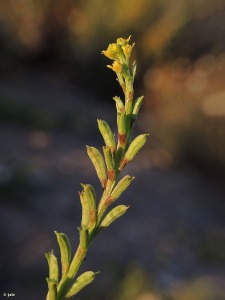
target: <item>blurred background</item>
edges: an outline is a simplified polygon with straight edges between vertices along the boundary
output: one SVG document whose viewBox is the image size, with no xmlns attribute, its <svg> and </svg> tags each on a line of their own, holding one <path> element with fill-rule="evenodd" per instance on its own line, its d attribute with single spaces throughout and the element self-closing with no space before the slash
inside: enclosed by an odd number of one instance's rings
<svg viewBox="0 0 225 300">
<path fill-rule="evenodd" d="M 98 237 L 93 244 L 81 270 L 102 270 L 95 282 L 78 295 L 77 299 L 91 298 L 101 300 L 225 300 L 225 258 L 225 84 L 225 4 L 223 0 L 120 0 L 114 1 L 92 0 L 6 0 L 0 0 L 0 7 L 0 229 L 1 244 L 0 267 L 0 299 L 4 298 L 3 293 L 15 293 L 18 300 L 30 299 L 35 300 L 45 299 L 47 288 L 45 279 L 48 275 L 47 264 L 44 253 L 54 248 L 59 255 L 53 230 L 67 233 L 71 239 L 74 251 L 77 245 L 81 210 L 77 192 L 80 188 L 80 182 L 93 184 L 100 196 L 100 189 L 93 168 L 86 155 L 85 144 L 101 147 L 102 141 L 96 125 L 96 118 L 105 119 L 115 129 L 115 111 L 112 97 L 121 93 L 112 71 L 105 67 L 109 62 L 100 52 L 117 38 L 131 35 L 136 44 L 135 57 L 138 63 L 138 70 L 135 88 L 137 96 L 144 94 L 146 98 L 134 133 L 151 132 L 148 144 L 132 165 L 127 167 L 126 173 L 136 176 L 136 180 L 119 202 L 132 205 L 129 212 Z"/>
</svg>

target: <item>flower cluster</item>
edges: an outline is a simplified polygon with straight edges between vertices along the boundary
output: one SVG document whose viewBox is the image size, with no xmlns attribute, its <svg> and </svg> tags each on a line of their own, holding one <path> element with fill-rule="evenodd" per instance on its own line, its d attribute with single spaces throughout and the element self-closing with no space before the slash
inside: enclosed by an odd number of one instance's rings
<svg viewBox="0 0 225 300">
<path fill-rule="evenodd" d="M 114 72 L 119 73 L 124 73 L 123 76 L 129 75 L 128 72 L 130 70 L 125 67 L 129 64 L 130 55 L 131 57 L 132 50 L 135 44 L 134 42 L 132 45 L 129 44 L 131 36 L 130 36 L 126 39 L 122 38 L 118 38 L 116 42 L 116 43 L 109 44 L 107 50 L 102 50 L 102 54 L 115 61 L 111 65 L 107 65 L 107 67 L 111 68 Z"/>
</svg>

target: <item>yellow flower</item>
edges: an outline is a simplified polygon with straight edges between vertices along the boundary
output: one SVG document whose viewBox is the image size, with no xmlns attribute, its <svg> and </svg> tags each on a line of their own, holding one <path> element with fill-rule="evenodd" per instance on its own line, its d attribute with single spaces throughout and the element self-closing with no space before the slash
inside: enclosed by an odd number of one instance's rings
<svg viewBox="0 0 225 300">
<path fill-rule="evenodd" d="M 108 50 L 103 50 L 102 53 L 103 54 L 107 57 L 114 60 L 118 60 L 118 54 L 119 56 L 122 52 L 122 51 L 121 47 L 118 44 L 115 43 L 109 44 L 108 48 L 106 49 Z"/>
<path fill-rule="evenodd" d="M 121 46 L 127 45 L 129 43 L 131 36 L 131 35 L 126 39 L 122 38 L 118 38 L 117 40 L 117 44 Z"/>
<path fill-rule="evenodd" d="M 122 64 L 118 63 L 120 62 L 114 61 L 112 65 L 107 65 L 107 67 L 112 69 L 113 71 L 117 73 L 121 73 L 123 68 L 122 69 Z"/>
<path fill-rule="evenodd" d="M 112 43 L 111 45 L 110 43 L 110 47 L 112 51 L 118 54 L 122 51 L 120 46 L 116 43 Z"/>
<path fill-rule="evenodd" d="M 122 65 L 118 62 L 114 61 L 113 65 L 112 66 L 112 70 L 116 72 L 117 73 L 123 72 L 122 71 Z"/>
<path fill-rule="evenodd" d="M 131 54 L 133 48 L 135 44 L 134 42 L 132 45 L 127 44 L 127 45 L 122 46 L 123 52 L 127 59 L 128 58 L 129 58 Z"/>
<path fill-rule="evenodd" d="M 116 60 L 115 53 L 113 52 L 109 49 L 105 50 L 104 49 L 101 53 L 107 57 L 114 60 L 115 58 Z"/>
</svg>

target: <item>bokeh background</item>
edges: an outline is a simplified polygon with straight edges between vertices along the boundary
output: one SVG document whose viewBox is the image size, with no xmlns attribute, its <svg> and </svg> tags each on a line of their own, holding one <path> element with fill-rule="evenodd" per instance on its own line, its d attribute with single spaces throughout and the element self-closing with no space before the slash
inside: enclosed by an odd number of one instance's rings
<svg viewBox="0 0 225 300">
<path fill-rule="evenodd" d="M 18 300 L 30 299 L 35 300 L 45 299 L 47 288 L 45 279 L 48 271 L 44 253 L 54 248 L 58 255 L 56 239 L 52 230 L 66 232 L 72 240 L 74 251 L 78 242 L 78 234 L 76 229 L 79 225 L 81 209 L 77 194 L 81 182 L 92 183 L 101 194 L 94 170 L 85 153 L 85 144 L 101 147 L 102 141 L 96 125 L 96 118 L 106 119 L 115 130 L 115 111 L 112 97 L 121 94 L 113 73 L 104 66 L 110 62 L 100 52 L 117 38 L 131 35 L 136 44 L 135 57 L 138 63 L 138 70 L 135 88 L 137 96 L 144 94 L 145 99 L 135 133 L 150 132 L 149 142 L 133 164 L 127 167 L 127 174 L 136 175 L 136 180 L 119 202 L 132 205 L 129 212 L 95 240 L 81 270 L 102 270 L 95 282 L 78 295 L 76 299 L 147 300 L 225 300 L 225 258 L 225 61 L 225 4 L 223 0 L 119 0 L 115 1 L 99 0 L 0 0 L 0 224 L 1 249 L 0 262 L 0 299 L 4 299 L 3 293 L 15 293 Z"/>
</svg>

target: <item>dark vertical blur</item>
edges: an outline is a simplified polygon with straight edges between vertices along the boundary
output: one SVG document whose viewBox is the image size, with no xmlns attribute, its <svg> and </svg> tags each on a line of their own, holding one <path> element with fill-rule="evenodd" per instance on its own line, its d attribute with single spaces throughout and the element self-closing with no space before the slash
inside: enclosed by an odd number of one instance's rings
<svg viewBox="0 0 225 300">
<path fill-rule="evenodd" d="M 137 182 L 127 195 L 128 202 L 132 204 L 132 212 L 106 232 L 94 243 L 84 268 L 102 270 L 101 276 L 78 297 L 98 299 L 106 299 L 135 300 L 224 300 L 225 258 L 225 221 L 224 217 L 225 195 L 224 184 L 225 168 L 225 5 L 223 0 L 122 0 L 114 1 L 94 0 L 38 0 L 1 0 L 0 5 L 0 209 L 1 238 L 0 271 L 0 299 L 4 299 L 3 293 L 15 293 L 18 300 L 29 299 L 45 299 L 47 270 L 44 252 L 57 248 L 53 230 L 64 231 L 71 237 L 75 248 L 77 241 L 74 232 L 80 221 L 80 206 L 77 194 L 80 182 L 92 182 L 100 193 L 93 169 L 85 153 L 85 145 L 89 144 L 101 147 L 101 138 L 97 131 L 96 118 L 106 119 L 115 128 L 112 96 L 122 94 L 111 71 L 104 66 L 110 62 L 100 52 L 117 38 L 131 35 L 136 44 L 135 55 L 138 65 L 136 95 L 145 94 L 145 100 L 137 126 L 136 132 L 150 132 L 150 142 L 127 172 L 137 175 Z"/>
</svg>

